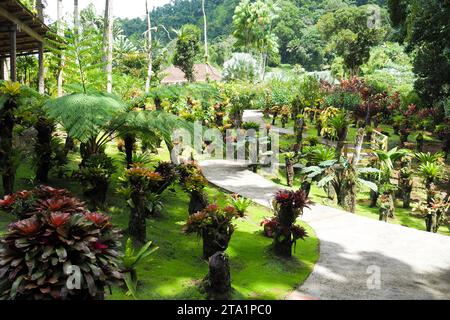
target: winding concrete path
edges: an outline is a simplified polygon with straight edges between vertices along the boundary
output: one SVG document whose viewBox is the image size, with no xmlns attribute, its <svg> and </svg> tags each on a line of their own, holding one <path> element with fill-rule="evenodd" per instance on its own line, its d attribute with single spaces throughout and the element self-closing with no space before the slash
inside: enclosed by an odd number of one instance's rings
<svg viewBox="0 0 450 320">
<path fill-rule="evenodd" d="M 317 205 L 306 211 L 302 219 L 314 229 L 320 241 L 320 257 L 311 274 L 304 284 L 290 294 L 286 299 L 306 299 L 310 297 L 320 299 L 450 299 L 450 237 L 434 234 L 366 218 L 325 206 Z M 283 188 L 268 180 L 247 170 L 245 164 L 226 160 L 214 160 L 201 162 L 205 177 L 212 183 L 231 192 L 237 193 L 267 207 L 275 192 Z"/>
</svg>

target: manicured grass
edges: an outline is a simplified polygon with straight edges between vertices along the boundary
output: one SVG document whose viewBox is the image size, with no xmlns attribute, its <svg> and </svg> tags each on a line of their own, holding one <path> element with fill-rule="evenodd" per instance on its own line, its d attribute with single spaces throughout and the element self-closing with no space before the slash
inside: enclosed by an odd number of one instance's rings
<svg viewBox="0 0 450 320">
<path fill-rule="evenodd" d="M 282 299 L 291 291 L 306 280 L 319 256 L 318 241 L 312 229 L 304 224 L 310 236 L 306 241 L 299 241 L 296 246 L 296 251 L 293 259 L 281 259 L 274 256 L 270 249 L 272 240 L 263 236 L 260 224 L 264 217 L 272 215 L 268 209 L 252 204 L 246 217 L 236 222 L 237 228 L 232 238 L 227 252 L 230 258 L 233 293 L 234 299 Z M 138 268 L 139 283 L 137 293 L 139 299 L 204 299 L 205 295 L 199 288 L 200 281 L 208 274 L 208 265 L 202 258 L 202 240 L 194 235 L 187 235 L 182 232 L 182 227 L 188 216 L 188 197 L 180 188 L 176 187 L 164 194 L 166 206 L 165 211 L 160 217 L 147 220 L 147 229 L 148 239 L 153 241 L 159 248 L 152 257 Z M 113 176 L 113 181 L 108 196 L 107 211 L 112 217 L 112 222 L 126 233 L 129 211 L 123 199 L 114 192 L 122 169 Z M 70 179 L 52 179 L 49 185 L 69 189 L 78 197 L 83 198 L 79 183 Z M 31 188 L 28 178 L 33 175 L 29 165 L 23 164 L 18 171 L 16 190 Z M 207 190 L 210 200 L 223 205 L 228 202 L 228 195 L 210 185 Z M 123 287 L 115 287 L 107 298 L 115 300 L 122 299 L 130 299 Z M 113 146 L 106 151 L 113 157 L 118 168 L 123 168 L 122 157 Z M 0 229 L 4 231 L 13 218 L 4 213 L 0 213 Z M 72 169 L 76 168 L 77 155 L 72 154 Z M 162 149 L 158 158 L 167 159 L 168 153 Z"/>
</svg>

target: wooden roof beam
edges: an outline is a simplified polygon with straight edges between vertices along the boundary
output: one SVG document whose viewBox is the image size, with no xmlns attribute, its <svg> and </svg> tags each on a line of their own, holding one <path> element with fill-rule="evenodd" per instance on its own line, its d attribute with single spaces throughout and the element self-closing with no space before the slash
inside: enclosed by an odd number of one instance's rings
<svg viewBox="0 0 450 320">
<path fill-rule="evenodd" d="M 4 8 L 4 7 L 0 6 L 0 16 L 2 16 L 9 20 L 18 26 L 20 30 L 26 33 L 31 37 L 38 41 L 39 42 L 44 43 L 45 41 L 43 37 L 33 30 L 19 19 Z"/>
</svg>

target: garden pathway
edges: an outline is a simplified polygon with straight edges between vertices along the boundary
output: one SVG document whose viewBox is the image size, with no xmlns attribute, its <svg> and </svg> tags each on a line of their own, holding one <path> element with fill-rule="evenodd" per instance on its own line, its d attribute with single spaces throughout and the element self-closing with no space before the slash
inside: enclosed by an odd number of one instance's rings
<svg viewBox="0 0 450 320">
<path fill-rule="evenodd" d="M 450 237 L 425 232 L 414 229 L 362 217 L 336 209 L 315 204 L 310 210 L 306 210 L 302 219 L 314 229 L 320 241 L 320 257 L 311 274 L 305 283 L 288 295 L 286 299 L 450 299 Z M 226 160 L 210 160 L 201 163 L 205 177 L 212 183 L 224 189 L 254 200 L 258 204 L 268 207 L 273 194 L 283 188 L 262 177 L 247 170 L 245 164 Z M 297 248 L 301 251 L 301 243 Z"/>
<path fill-rule="evenodd" d="M 243 117 L 243 121 L 246 122 L 252 122 L 259 123 L 262 128 L 265 128 L 266 124 L 263 117 L 263 113 L 261 111 L 257 110 L 244 110 Z M 286 134 L 293 135 L 295 131 L 291 128 L 283 128 L 275 126 L 271 126 L 271 130 L 280 134 Z"/>
</svg>

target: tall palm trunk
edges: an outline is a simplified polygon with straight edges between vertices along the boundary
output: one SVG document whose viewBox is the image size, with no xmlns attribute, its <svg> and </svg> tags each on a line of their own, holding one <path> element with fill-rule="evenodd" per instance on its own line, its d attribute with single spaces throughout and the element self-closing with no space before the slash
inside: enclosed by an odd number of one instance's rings
<svg viewBox="0 0 450 320">
<path fill-rule="evenodd" d="M 209 60 L 208 41 L 207 30 L 207 19 L 205 7 L 205 1 L 207 0 L 202 0 L 202 9 L 204 24 L 204 37 L 205 55 L 205 73 L 207 77 L 209 72 L 208 68 Z"/>
<path fill-rule="evenodd" d="M 152 63 L 153 65 L 152 52 L 152 33 L 151 18 L 148 6 L 148 1 L 146 0 L 146 7 L 147 29 L 147 58 L 148 62 L 147 71 L 147 76 L 145 88 L 145 93 L 149 93 L 150 89 L 152 76 L 153 72 L 153 68 Z"/>
<path fill-rule="evenodd" d="M 35 146 L 35 150 L 37 158 L 36 178 L 38 182 L 43 183 L 48 183 L 48 175 L 50 170 L 51 162 L 52 149 L 51 144 L 53 129 L 53 124 L 48 118 L 44 117 L 39 117 L 34 127 L 37 132 L 37 140 Z"/>
<path fill-rule="evenodd" d="M 64 78 L 63 71 L 65 64 L 65 57 L 64 53 L 61 53 L 60 58 L 58 71 L 57 76 L 57 96 L 62 98 L 63 94 L 63 80 Z M 63 38 L 64 36 L 63 14 L 63 0 L 57 0 L 57 33 L 59 37 Z"/>
<path fill-rule="evenodd" d="M 80 27 L 79 7 L 79 5 L 78 0 L 74 0 L 74 25 L 75 33 L 77 34 Z"/>
<path fill-rule="evenodd" d="M 17 107 L 16 103 L 13 99 L 9 99 L 0 111 L 0 171 L 2 175 L 3 190 L 6 195 L 13 193 L 14 182 L 15 178 L 15 170 L 13 160 L 13 145 L 12 141 L 13 137 L 13 132 L 15 121 L 14 111 Z"/>
<path fill-rule="evenodd" d="M 104 31 L 103 48 L 104 55 L 105 71 L 107 76 L 107 80 L 106 89 L 108 93 L 112 93 L 112 72 L 113 50 L 113 0 L 106 0 L 105 3 Z"/>
</svg>

